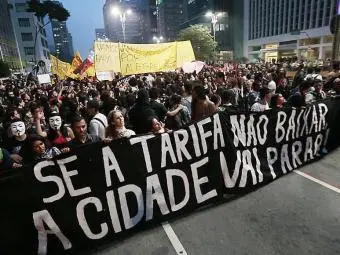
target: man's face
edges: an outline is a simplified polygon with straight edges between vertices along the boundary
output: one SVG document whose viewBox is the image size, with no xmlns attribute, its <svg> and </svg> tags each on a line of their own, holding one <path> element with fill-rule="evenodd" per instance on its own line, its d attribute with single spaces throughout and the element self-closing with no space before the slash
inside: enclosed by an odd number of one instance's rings
<svg viewBox="0 0 340 255">
<path fill-rule="evenodd" d="M 12 135 L 16 137 L 17 137 L 21 136 L 25 134 L 25 126 L 24 122 L 20 121 L 16 122 L 15 122 L 10 125 Z"/>
<path fill-rule="evenodd" d="M 58 131 L 56 130 L 60 130 L 62 122 L 61 117 L 59 116 L 52 116 L 54 117 L 50 117 L 49 120 L 49 124 L 52 129 Z"/>
<path fill-rule="evenodd" d="M 321 90 L 322 92 L 323 86 L 324 85 L 320 82 L 319 82 L 314 85 L 315 89 L 315 90 L 318 94 Z"/>
<path fill-rule="evenodd" d="M 82 119 L 82 120 L 73 124 L 74 131 L 75 135 L 81 138 L 84 138 L 87 134 L 87 125 L 85 121 L 85 120 Z"/>
</svg>

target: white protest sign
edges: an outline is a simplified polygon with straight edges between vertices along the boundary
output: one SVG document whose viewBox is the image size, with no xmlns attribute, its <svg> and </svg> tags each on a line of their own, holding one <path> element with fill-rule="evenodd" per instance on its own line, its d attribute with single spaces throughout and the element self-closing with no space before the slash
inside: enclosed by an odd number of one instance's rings
<svg viewBox="0 0 340 255">
<path fill-rule="evenodd" d="M 186 73 L 193 73 L 195 70 L 196 66 L 195 62 L 191 62 L 189 63 L 185 63 L 182 68 L 185 74 Z"/>
<path fill-rule="evenodd" d="M 37 75 L 38 80 L 39 84 L 50 83 L 51 83 L 51 79 L 49 74 L 40 74 L 42 75 Z"/>
<path fill-rule="evenodd" d="M 100 81 L 112 81 L 114 78 L 114 73 L 110 71 L 108 72 L 96 72 L 97 79 Z"/>
<path fill-rule="evenodd" d="M 184 64 L 182 68 L 183 68 L 184 73 L 192 73 L 196 71 L 196 73 L 199 73 L 203 68 L 205 64 L 204 62 L 200 61 L 196 61 L 192 62 L 188 62 Z"/>
</svg>

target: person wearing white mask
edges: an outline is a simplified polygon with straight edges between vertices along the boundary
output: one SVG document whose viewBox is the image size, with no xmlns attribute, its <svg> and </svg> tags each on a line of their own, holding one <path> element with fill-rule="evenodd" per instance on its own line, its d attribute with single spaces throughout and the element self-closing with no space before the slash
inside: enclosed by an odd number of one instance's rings
<svg viewBox="0 0 340 255">
<path fill-rule="evenodd" d="M 10 126 L 10 130 L 12 135 L 12 137 L 8 139 L 8 140 L 5 147 L 7 150 L 11 155 L 11 159 L 16 163 L 21 163 L 23 158 L 22 159 L 23 154 L 22 147 L 23 147 L 25 143 L 27 138 L 26 131 L 26 127 L 24 122 L 20 119 L 14 118 L 11 122 Z"/>
<path fill-rule="evenodd" d="M 68 147 L 68 142 L 72 140 L 74 136 L 72 129 L 68 127 L 62 125 L 62 120 L 60 115 L 56 112 L 52 112 L 52 113 L 49 117 L 48 122 L 49 120 L 49 129 L 47 137 L 48 139 L 51 143 L 51 145 L 57 147 L 58 149 L 62 149 Z"/>
</svg>

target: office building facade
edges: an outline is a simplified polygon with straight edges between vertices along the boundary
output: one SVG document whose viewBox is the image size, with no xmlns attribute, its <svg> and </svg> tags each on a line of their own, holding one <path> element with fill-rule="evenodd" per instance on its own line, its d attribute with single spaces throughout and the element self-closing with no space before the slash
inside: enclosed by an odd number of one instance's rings
<svg viewBox="0 0 340 255">
<path fill-rule="evenodd" d="M 106 0 L 103 9 L 104 22 L 105 30 L 107 37 L 112 41 L 116 42 L 137 43 L 144 43 L 149 42 L 150 38 L 150 19 L 149 4 L 147 0 L 121 0 L 123 1 L 115 0 Z M 120 14 L 115 13 L 111 10 L 114 8 L 119 8 Z M 126 13 L 128 9 L 132 12 L 130 14 Z M 125 20 L 123 22 L 123 16 L 125 16 Z M 123 29 L 123 25 L 125 26 L 125 30 Z"/>
<path fill-rule="evenodd" d="M 99 28 L 95 29 L 95 36 L 96 40 L 100 41 L 104 41 L 108 40 L 108 37 L 107 36 L 104 28 Z"/>
<path fill-rule="evenodd" d="M 206 16 L 207 12 L 219 13 L 222 15 L 218 17 L 218 21 L 216 24 L 216 40 L 218 44 L 218 49 L 222 52 L 230 52 L 233 56 L 233 58 L 239 58 L 243 56 L 243 2 L 238 0 L 231 0 L 227 1 L 223 0 L 186 0 L 187 20 L 182 24 L 181 29 L 195 24 L 201 24 L 205 25 L 213 32 L 211 21 L 211 17 Z"/>
<path fill-rule="evenodd" d="M 282 58 L 315 59 L 324 59 L 331 58 L 333 37 L 330 32 L 329 26 L 330 22 L 336 11 L 337 0 L 245 0 L 244 3 L 244 42 L 245 40 L 244 50 L 245 56 L 251 59 L 261 58 L 269 62 Z"/>
<path fill-rule="evenodd" d="M 9 64 L 10 68 L 17 69 L 21 68 L 20 53 L 18 50 L 18 48 L 12 24 L 10 13 L 10 7 L 7 0 L 0 0 L 0 14 L 1 12 L 0 19 L 0 59 L 5 62 Z"/>
<path fill-rule="evenodd" d="M 42 60 L 45 63 L 46 69 L 45 71 L 48 71 L 50 64 L 50 53 L 46 36 L 46 31 L 43 27 L 44 23 L 42 18 L 38 18 L 32 13 L 27 11 L 28 6 L 25 0 L 14 0 L 10 3 L 12 3 L 11 14 L 12 22 L 15 34 L 20 52 L 21 59 L 26 70 L 31 71 L 35 64 Z"/>
<path fill-rule="evenodd" d="M 165 41 L 175 41 L 178 37 L 179 32 L 183 23 L 187 21 L 187 0 L 164 0 L 159 2 L 158 8 L 159 10 L 159 35 L 163 36 Z"/>
<path fill-rule="evenodd" d="M 66 21 L 61 22 L 57 20 L 51 20 L 51 26 L 54 43 L 55 51 L 51 53 L 58 58 L 63 61 L 70 62 L 72 61 L 74 54 L 73 42 L 72 37 L 68 30 Z M 57 3 L 62 6 L 63 6 L 61 2 L 55 1 Z"/>
</svg>

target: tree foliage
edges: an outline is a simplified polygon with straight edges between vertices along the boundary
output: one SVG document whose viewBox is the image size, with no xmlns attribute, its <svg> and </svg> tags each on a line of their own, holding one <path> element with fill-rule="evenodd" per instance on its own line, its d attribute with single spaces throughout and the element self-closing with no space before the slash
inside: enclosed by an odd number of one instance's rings
<svg viewBox="0 0 340 255">
<path fill-rule="evenodd" d="M 67 10 L 62 6 L 56 2 L 50 1 L 45 1 L 41 3 L 40 1 L 36 0 L 31 0 L 26 3 L 28 3 L 28 7 L 27 12 L 32 12 L 38 17 L 44 18 L 46 15 L 49 16 L 50 20 L 55 19 L 61 22 L 61 21 L 65 21 L 69 18 L 70 14 L 68 10 Z"/>
<path fill-rule="evenodd" d="M 217 45 L 217 44 L 214 40 L 209 30 L 206 26 L 202 25 L 194 25 L 180 31 L 179 36 L 179 40 L 189 40 L 191 41 L 196 58 L 202 60 L 208 60 L 213 58 Z"/>
<path fill-rule="evenodd" d="M 0 78 L 5 77 L 6 77 L 10 76 L 11 72 L 10 71 L 9 65 L 1 60 L 0 61 Z"/>
</svg>

